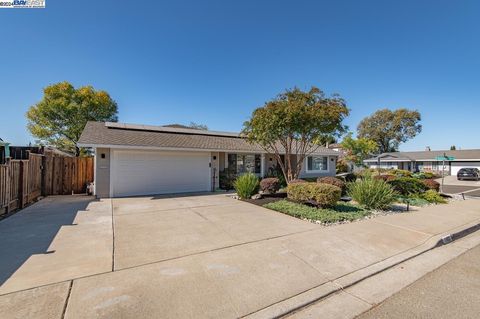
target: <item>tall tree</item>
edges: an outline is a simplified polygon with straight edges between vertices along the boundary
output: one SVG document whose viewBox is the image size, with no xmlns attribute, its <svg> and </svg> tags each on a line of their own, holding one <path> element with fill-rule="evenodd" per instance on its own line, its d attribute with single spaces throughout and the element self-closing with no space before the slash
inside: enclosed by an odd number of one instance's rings
<svg viewBox="0 0 480 319">
<path fill-rule="evenodd" d="M 244 128 L 242 132 L 251 143 L 258 143 L 265 151 L 273 154 L 281 168 L 287 182 L 297 178 L 302 168 L 304 159 L 320 147 L 316 142 L 326 135 L 333 136 L 340 136 L 346 129 L 342 122 L 349 112 L 344 100 L 338 96 L 326 97 L 324 93 L 316 87 L 312 87 L 309 91 L 303 91 L 297 88 L 287 90 L 254 111 L 250 119 L 244 123 Z"/>
<path fill-rule="evenodd" d="M 361 167 L 364 166 L 363 161 L 368 158 L 377 151 L 378 147 L 377 143 L 370 139 L 366 138 L 362 138 L 354 139 L 351 133 L 343 139 L 341 144 L 343 148 L 346 153 L 345 160 L 352 162 L 357 166 Z"/>
<path fill-rule="evenodd" d="M 357 136 L 360 138 L 367 138 L 377 142 L 379 153 L 397 151 L 400 144 L 416 136 L 422 129 L 422 125 L 418 123 L 421 121 L 421 114 L 416 110 L 410 110 L 403 108 L 392 111 L 388 109 L 379 110 L 370 116 L 363 119 L 359 124 L 357 128 Z"/>
<path fill-rule="evenodd" d="M 194 129 L 203 130 L 208 130 L 208 126 L 204 124 L 200 124 L 195 122 L 189 122 L 191 123 L 187 126 Z"/>
<path fill-rule="evenodd" d="M 453 144 L 450 148 L 450 150 L 456 150 L 456 146 L 454 145 Z"/>
<path fill-rule="evenodd" d="M 61 82 L 45 88 L 43 99 L 35 105 L 31 106 L 26 114 L 28 122 L 27 127 L 33 136 L 38 138 L 41 144 L 45 144 L 52 145 L 64 151 L 73 152 L 78 156 L 80 155 L 80 149 L 76 144 L 88 120 L 89 121 L 110 121 L 114 122 L 118 120 L 117 115 L 118 109 L 117 104 L 106 91 L 96 91 L 92 86 L 86 86 L 75 89 L 72 84 L 65 82 Z"/>
</svg>

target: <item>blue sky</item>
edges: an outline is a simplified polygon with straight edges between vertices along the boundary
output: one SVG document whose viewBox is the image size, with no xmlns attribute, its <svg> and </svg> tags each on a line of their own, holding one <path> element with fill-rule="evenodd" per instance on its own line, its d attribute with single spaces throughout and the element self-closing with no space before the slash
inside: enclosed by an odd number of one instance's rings
<svg viewBox="0 0 480 319">
<path fill-rule="evenodd" d="M 0 9 L 0 137 L 15 144 L 24 144 L 34 140 L 26 130 L 25 113 L 28 107 L 41 99 L 43 86 L 66 80 L 77 86 L 89 84 L 109 92 L 119 105 L 119 121 L 148 124 L 187 123 L 193 121 L 206 124 L 213 130 L 238 131 L 254 109 L 286 88 L 318 86 L 328 93 L 338 93 L 346 99 L 352 113 L 346 122 L 353 131 L 361 119 L 378 109 L 404 107 L 418 109 L 422 115 L 423 132 L 413 140 L 401 146 L 402 150 L 421 150 L 428 145 L 435 149 L 444 149 L 454 145 L 463 148 L 480 148 L 480 2 L 475 0 L 449 1 L 440 0 L 410 1 L 281 1 L 135 1 L 125 5 L 120 1 L 60 1 L 46 0 L 47 9 Z"/>
</svg>

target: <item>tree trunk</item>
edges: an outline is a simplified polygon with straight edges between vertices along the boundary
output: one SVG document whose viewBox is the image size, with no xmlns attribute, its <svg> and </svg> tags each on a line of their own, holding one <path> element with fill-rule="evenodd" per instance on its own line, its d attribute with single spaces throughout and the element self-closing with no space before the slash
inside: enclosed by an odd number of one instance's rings
<svg viewBox="0 0 480 319">
<path fill-rule="evenodd" d="M 76 146 L 75 147 L 75 155 L 76 157 L 80 157 L 80 147 Z"/>
</svg>

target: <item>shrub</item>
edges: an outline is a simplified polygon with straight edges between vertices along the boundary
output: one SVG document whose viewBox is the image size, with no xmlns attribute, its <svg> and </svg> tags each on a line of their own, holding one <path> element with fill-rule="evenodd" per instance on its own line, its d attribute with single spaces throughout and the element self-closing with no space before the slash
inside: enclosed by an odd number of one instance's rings
<svg viewBox="0 0 480 319">
<path fill-rule="evenodd" d="M 441 176 L 437 174 L 432 172 L 419 172 L 412 175 L 412 176 L 419 179 L 431 179 L 438 178 Z"/>
<path fill-rule="evenodd" d="M 219 185 L 220 189 L 229 190 L 234 189 L 234 185 L 233 185 L 237 177 L 235 173 L 231 170 L 227 169 L 225 169 L 219 172 Z"/>
<path fill-rule="evenodd" d="M 278 178 L 281 187 L 286 187 L 287 183 L 284 175 L 281 169 L 277 167 L 270 167 L 266 176 L 264 177 L 269 178 Z"/>
<path fill-rule="evenodd" d="M 358 203 L 366 208 L 371 209 L 384 209 L 390 206 L 396 199 L 398 195 L 390 185 L 383 180 L 370 178 L 360 179 L 352 183 L 348 183 L 347 186 L 348 194 Z"/>
<path fill-rule="evenodd" d="M 372 177 L 375 179 L 377 179 L 382 180 L 387 182 L 392 180 L 396 179 L 396 177 L 392 175 L 377 175 Z"/>
<path fill-rule="evenodd" d="M 343 176 L 343 179 L 347 182 L 353 182 L 357 179 L 357 175 L 355 173 L 351 172 Z"/>
<path fill-rule="evenodd" d="M 430 189 L 421 195 L 421 197 L 431 203 L 439 204 L 440 203 L 447 203 L 447 200 L 442 197 L 438 192 L 432 189 Z"/>
<path fill-rule="evenodd" d="M 345 160 L 338 160 L 336 166 L 336 172 L 337 174 L 341 173 L 345 173 L 349 171 L 349 167 Z"/>
<path fill-rule="evenodd" d="M 280 182 L 278 178 L 274 177 L 269 177 L 271 178 L 265 178 L 260 181 L 260 187 L 261 191 L 262 191 L 269 194 L 273 194 L 277 192 L 280 188 Z"/>
<path fill-rule="evenodd" d="M 295 179 L 293 180 L 292 180 L 288 183 L 291 184 L 302 183 L 306 183 L 308 182 L 302 179 Z"/>
<path fill-rule="evenodd" d="M 341 196 L 341 189 L 338 187 L 333 185 L 320 183 L 294 183 L 288 185 L 287 190 L 287 197 L 292 200 L 300 202 L 308 202 L 316 205 L 322 207 L 330 207 L 335 205 L 339 200 Z"/>
<path fill-rule="evenodd" d="M 432 179 L 426 179 L 421 182 L 429 189 L 434 190 L 438 192 L 440 188 L 440 183 Z"/>
<path fill-rule="evenodd" d="M 345 182 L 338 178 L 334 177 L 320 177 L 317 179 L 317 183 L 321 183 L 328 184 L 336 186 L 340 188 L 342 192 L 342 194 L 345 193 L 346 186 Z"/>
<path fill-rule="evenodd" d="M 249 198 L 256 193 L 257 193 L 259 187 L 259 183 L 258 179 L 256 175 L 252 173 L 247 173 L 240 176 L 236 179 L 234 183 L 234 187 L 236 191 L 238 196 L 242 199 L 247 199 Z"/>
<path fill-rule="evenodd" d="M 387 182 L 396 190 L 396 191 L 402 195 L 406 196 L 423 193 L 427 190 L 427 187 L 422 181 L 412 177 L 401 177 Z"/>
<path fill-rule="evenodd" d="M 398 177 L 411 177 L 412 175 L 412 173 L 410 171 L 401 169 L 395 169 L 388 172 L 391 174 Z"/>
</svg>

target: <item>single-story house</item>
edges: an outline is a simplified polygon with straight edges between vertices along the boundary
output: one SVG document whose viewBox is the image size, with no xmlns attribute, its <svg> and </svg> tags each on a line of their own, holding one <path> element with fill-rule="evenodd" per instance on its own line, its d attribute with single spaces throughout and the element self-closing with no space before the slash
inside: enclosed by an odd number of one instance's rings
<svg viewBox="0 0 480 319">
<path fill-rule="evenodd" d="M 470 150 L 456 150 L 434 151 L 428 150 L 424 151 L 402 152 L 396 152 L 384 153 L 364 161 L 365 164 L 371 168 L 391 168 L 408 170 L 414 172 L 425 171 L 429 171 L 441 173 L 442 171 L 447 175 L 456 175 L 461 168 L 468 167 L 475 167 L 480 169 L 480 149 L 472 149 Z M 443 162 L 437 158 L 445 155 L 454 159 Z"/>
<path fill-rule="evenodd" d="M 88 122 L 78 142 L 79 147 L 93 147 L 95 156 L 95 194 L 99 197 L 115 197 L 141 195 L 211 191 L 219 187 L 219 173 L 227 168 L 237 174 L 252 172 L 263 178 L 277 164 L 274 156 L 264 151 L 260 146 L 249 143 L 237 133 L 222 132 L 175 127 L 139 125 L 105 122 Z M 319 146 L 305 160 L 300 177 L 334 176 L 338 152 Z"/>
</svg>

